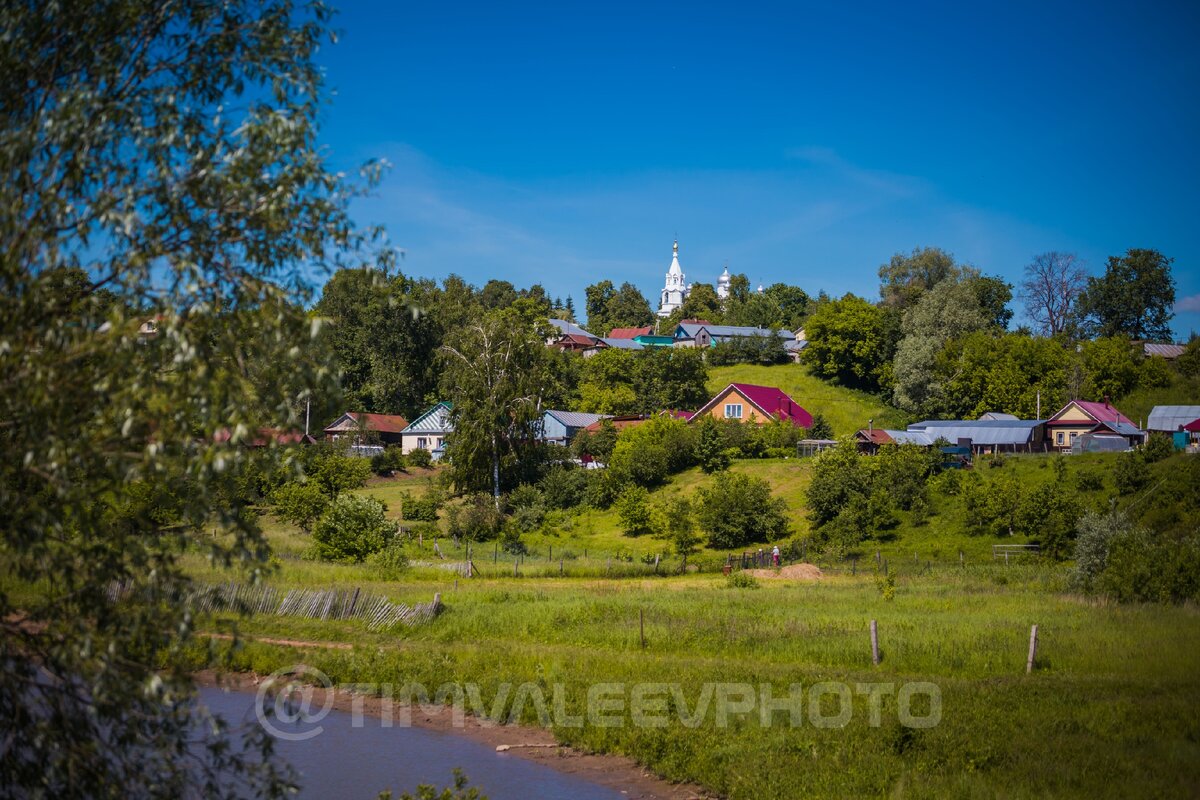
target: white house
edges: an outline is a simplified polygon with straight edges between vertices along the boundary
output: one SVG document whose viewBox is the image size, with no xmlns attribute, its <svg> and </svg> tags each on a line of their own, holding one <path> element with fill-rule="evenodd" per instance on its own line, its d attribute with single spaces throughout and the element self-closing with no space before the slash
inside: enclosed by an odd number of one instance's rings
<svg viewBox="0 0 1200 800">
<path fill-rule="evenodd" d="M 407 454 L 419 449 L 429 450 L 435 460 L 440 459 L 444 453 L 445 440 L 453 430 L 450 416 L 451 404 L 447 402 L 439 402 L 419 416 L 401 432 L 402 442 L 402 453 Z"/>
</svg>

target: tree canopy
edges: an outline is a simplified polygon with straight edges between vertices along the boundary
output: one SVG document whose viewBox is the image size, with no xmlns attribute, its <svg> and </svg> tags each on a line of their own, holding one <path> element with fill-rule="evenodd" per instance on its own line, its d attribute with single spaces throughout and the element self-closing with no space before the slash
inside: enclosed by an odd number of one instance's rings
<svg viewBox="0 0 1200 800">
<path fill-rule="evenodd" d="M 1086 287 L 1079 299 L 1079 313 L 1092 333 L 1099 336 L 1112 336 L 1123 334 L 1133 339 L 1163 342 L 1171 341 L 1170 320 L 1174 317 L 1175 283 L 1170 266 L 1173 260 L 1152 249 L 1132 248 L 1122 256 L 1109 256 L 1103 276 L 1088 278 Z"/>
</svg>

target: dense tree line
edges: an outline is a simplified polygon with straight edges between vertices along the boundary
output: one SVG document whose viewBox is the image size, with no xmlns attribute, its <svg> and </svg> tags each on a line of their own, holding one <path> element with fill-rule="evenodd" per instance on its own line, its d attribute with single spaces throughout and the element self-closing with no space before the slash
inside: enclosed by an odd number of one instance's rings
<svg viewBox="0 0 1200 800">
<path fill-rule="evenodd" d="M 896 255 L 880 269 L 880 300 L 876 304 L 854 295 L 815 304 L 804 325 L 809 344 L 802 357 L 816 375 L 851 387 L 875 392 L 914 416 L 974 416 L 988 410 L 1033 417 L 1039 395 L 1045 411 L 1074 398 L 1120 398 L 1139 388 L 1159 388 L 1196 374 L 1189 355 L 1171 368 L 1162 358 L 1144 358 L 1139 350 L 1141 341 L 1169 341 L 1174 291 L 1169 259 L 1154 250 L 1134 249 L 1108 260 L 1103 275 L 1089 277 L 1075 255 L 1053 252 L 1036 256 L 1026 268 L 1020 292 L 1031 325 L 1010 331 L 1012 287 L 1001 279 L 955 261 L 952 255 L 936 247 Z"/>
</svg>

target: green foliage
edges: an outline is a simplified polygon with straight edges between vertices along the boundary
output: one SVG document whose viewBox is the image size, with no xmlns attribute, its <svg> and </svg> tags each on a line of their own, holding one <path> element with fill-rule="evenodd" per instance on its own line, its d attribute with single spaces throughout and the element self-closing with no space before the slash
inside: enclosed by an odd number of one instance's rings
<svg viewBox="0 0 1200 800">
<path fill-rule="evenodd" d="M 584 502 L 587 483 L 587 472 L 580 468 L 561 466 L 553 466 L 548 470 L 538 484 L 547 507 L 551 509 L 567 509 L 572 508 Z"/>
<path fill-rule="evenodd" d="M 473 491 L 491 490 L 496 498 L 506 488 L 516 485 L 540 468 L 542 453 L 538 440 L 544 395 L 548 390 L 550 350 L 544 346 L 545 330 L 540 330 L 531 317 L 517 308 L 490 311 L 483 319 L 453 332 L 440 350 L 443 394 L 455 398 L 451 416 L 454 428 L 447 441 L 447 454 L 456 486 Z"/>
<path fill-rule="evenodd" d="M 842 299 L 829 302 L 818 307 L 805 323 L 805 333 L 809 343 L 803 352 L 802 359 L 818 377 L 852 387 L 874 392 L 890 385 L 891 361 L 894 345 L 890 340 L 883 310 L 852 294 L 847 294 Z"/>
<path fill-rule="evenodd" d="M 487 800 L 486 796 L 481 794 L 477 788 L 468 786 L 468 781 L 464 773 L 457 767 L 453 769 L 454 782 L 453 787 L 444 787 L 439 792 L 435 786 L 427 784 L 419 784 L 414 795 L 406 792 L 400 796 L 399 800 Z M 377 800 L 392 800 L 391 790 L 380 793 Z"/>
<path fill-rule="evenodd" d="M 862 503 L 870 492 L 872 477 L 866 464 L 857 452 L 857 448 L 852 440 L 846 439 L 839 443 L 837 447 L 823 451 L 813 461 L 812 480 L 807 492 L 809 517 L 818 527 L 833 520 L 845 509 L 856 503 Z"/>
<path fill-rule="evenodd" d="M 911 307 L 929 290 L 945 280 L 957 280 L 961 274 L 961 269 L 955 262 L 953 255 L 937 247 L 913 248 L 912 254 L 895 253 L 887 264 L 880 266 L 878 273 L 881 282 L 880 295 L 885 305 L 902 309 Z"/>
<path fill-rule="evenodd" d="M 1074 494 L 1057 481 L 1043 483 L 1022 495 L 1014 532 L 1032 537 L 1037 541 L 1044 556 L 1059 560 L 1067 559 L 1073 550 L 1077 527 L 1083 512 L 1080 504 Z"/>
<path fill-rule="evenodd" d="M 306 313 L 313 274 L 344 264 L 376 261 L 347 211 L 359 188 L 326 169 L 317 117 L 325 99 L 316 49 L 329 43 L 331 11 L 321 4 L 114 0 L 101 8 L 49 3 L 5 3 L 0 8 L 0 109 L 0 243 L 0 420 L 0 519 L 4 519 L 0 705 L 6 746 L 0 760 L 6 796 L 167 796 L 186 791 L 282 797 L 290 782 L 291 770 L 267 762 L 271 742 L 260 729 L 236 740 L 198 718 L 187 674 L 163 665 L 186 647 L 198 612 L 180 564 L 197 552 L 218 572 L 234 564 L 250 579 L 267 567 L 269 550 L 241 481 L 252 463 L 269 475 L 285 453 L 275 445 L 253 453 L 248 446 L 261 428 L 297 430 L 308 398 L 340 400 L 322 334 Z M 169 525 L 148 510 L 112 523 L 113 509 L 140 506 L 141 492 L 174 494 Z M 64 280 L 64 270 L 86 269 L 86 282 Z"/>
<path fill-rule="evenodd" d="M 895 599 L 896 585 L 895 574 L 889 570 L 876 578 L 876 588 L 882 599 L 889 602 Z"/>
<path fill-rule="evenodd" d="M 1145 458 L 1140 452 L 1134 451 L 1127 452 L 1118 454 L 1113 472 L 1114 482 L 1119 494 L 1128 495 L 1134 494 L 1146 487 L 1150 480 L 1150 475 Z"/>
<path fill-rule="evenodd" d="M 786 503 L 781 499 L 772 497 L 769 484 L 762 479 L 735 473 L 724 472 L 717 475 L 711 485 L 698 490 L 697 518 L 701 528 L 709 534 L 709 547 L 721 549 L 737 548 L 751 543 L 785 538 L 788 530 Z"/>
<path fill-rule="evenodd" d="M 493 496 L 480 492 L 468 495 L 452 516 L 448 515 L 448 533 L 461 539 L 472 541 L 486 541 L 495 538 L 501 530 L 504 523 L 504 517 L 497 508 Z"/>
<path fill-rule="evenodd" d="M 706 415 L 696 426 L 697 430 L 696 449 L 696 458 L 703 472 L 710 474 L 727 469 L 730 463 L 730 455 L 726 449 L 724 440 L 715 419 Z"/>
<path fill-rule="evenodd" d="M 785 338 L 772 330 L 771 335 L 737 337 L 718 343 L 707 352 L 708 363 L 714 366 L 722 366 L 743 363 L 762 364 L 766 365 L 787 363 L 791 359 L 784 346 Z"/>
<path fill-rule="evenodd" d="M 384 580 L 394 581 L 401 579 L 408 570 L 410 565 L 402 542 L 397 538 L 393 538 L 387 545 L 367 558 L 367 562 L 375 573 Z"/>
<path fill-rule="evenodd" d="M 648 504 L 648 492 L 640 486 L 634 485 L 625 489 L 615 503 L 615 507 L 622 531 L 627 536 L 638 536 L 656 533 L 655 519 Z"/>
<path fill-rule="evenodd" d="M 730 573 L 726 580 L 728 588 L 741 589 L 756 589 L 760 588 L 760 582 L 752 575 L 745 571 L 739 570 Z"/>
<path fill-rule="evenodd" d="M 1161 356 L 1154 355 L 1144 359 L 1140 367 L 1137 382 L 1137 387 L 1147 389 L 1165 388 L 1172 385 L 1174 378 L 1174 374 L 1166 359 Z"/>
<path fill-rule="evenodd" d="M 681 471 L 694 464 L 696 430 L 681 420 L 660 416 L 649 419 L 640 425 L 624 429 L 619 436 L 611 458 L 608 470 L 619 483 L 632 483 L 645 487 L 652 487 L 663 483 L 669 475 Z"/>
<path fill-rule="evenodd" d="M 383 452 L 371 457 L 371 468 L 374 473 L 381 476 L 387 476 L 396 471 L 403 471 L 408 464 L 399 446 L 390 446 L 385 448 Z"/>
<path fill-rule="evenodd" d="M 309 459 L 306 469 L 307 478 L 316 484 L 331 498 L 335 498 L 343 492 L 363 487 L 371 474 L 371 460 L 364 458 L 345 455 L 331 447 L 319 447 Z"/>
<path fill-rule="evenodd" d="M 349 563 L 360 562 L 386 546 L 398 532 L 398 524 L 386 517 L 384 504 L 372 498 L 350 494 L 342 494 L 335 499 L 314 527 L 312 534 L 314 553 L 318 559 Z"/>
<path fill-rule="evenodd" d="M 441 504 L 437 497 L 428 495 L 422 496 L 414 496 L 407 492 L 402 498 L 401 507 L 401 513 L 403 518 L 408 521 L 436 522 Z"/>
<path fill-rule="evenodd" d="M 622 327 L 644 327 L 654 323 L 654 315 L 649 303 L 637 288 L 628 282 L 623 283 L 619 290 L 615 290 L 611 281 L 606 280 L 586 287 L 587 329 L 595 336 L 606 337 L 613 328 Z"/>
<path fill-rule="evenodd" d="M 1152 464 L 1174 455 L 1175 450 L 1172 436 L 1170 434 L 1150 433 L 1142 449 L 1143 458 L 1147 464 Z"/>
<path fill-rule="evenodd" d="M 648 415 L 671 409 L 680 410 L 697 408 L 708 400 L 707 369 L 702 351 L 690 348 L 656 348 L 630 351 L 613 348 L 602 351 L 584 361 L 579 389 L 579 410 L 594 413 L 620 415 L 641 414 Z"/>
<path fill-rule="evenodd" d="M 821 412 L 815 412 L 812 417 L 813 421 L 807 433 L 808 438 L 829 440 L 835 438 L 835 433 L 832 426 Z"/>
<path fill-rule="evenodd" d="M 1080 314 L 1092 332 L 1102 337 L 1126 336 L 1132 339 L 1167 342 L 1171 341 L 1170 323 L 1175 299 L 1175 285 L 1170 266 L 1173 261 L 1156 250 L 1131 248 L 1122 256 L 1109 256 L 1104 276 L 1089 278 L 1078 305 Z"/>
<path fill-rule="evenodd" d="M 972 419 L 990 411 L 1014 414 L 1023 419 L 1036 419 L 1039 396 L 1043 414 L 1064 404 L 1069 398 L 1066 366 L 1071 357 L 1061 340 L 979 330 L 949 341 L 935 361 L 935 380 L 943 388 L 935 411 L 950 418 Z"/>
<path fill-rule="evenodd" d="M 1082 591 L 1091 592 L 1095 590 L 1097 580 L 1107 567 L 1109 550 L 1114 538 L 1128 533 L 1132 527 L 1127 517 L 1123 513 L 1112 511 L 1103 514 L 1091 510 L 1079 520 L 1075 545 L 1075 567 L 1072 573 L 1072 584 Z"/>
<path fill-rule="evenodd" d="M 428 450 L 421 448 L 416 448 L 406 455 L 406 459 L 408 463 L 417 468 L 429 468 L 432 463 L 432 453 Z"/>
<path fill-rule="evenodd" d="M 1095 582 L 1099 591 L 1121 602 L 1147 602 L 1175 603 L 1200 601 L 1200 533 L 1195 530 L 1180 534 L 1165 534 L 1137 527 L 1117 532 L 1109 539 L 1106 567 Z"/>
<path fill-rule="evenodd" d="M 313 524 L 325 512 L 331 500 L 314 481 L 303 482 L 297 481 L 281 486 L 272 493 L 271 499 L 274 504 L 276 517 L 295 525 L 306 533 L 310 532 Z"/>
<path fill-rule="evenodd" d="M 696 533 L 694 516 L 691 502 L 685 497 L 679 497 L 670 502 L 665 510 L 664 533 L 671 543 L 675 552 L 681 559 L 681 571 L 686 569 L 687 559 L 698 552 L 703 538 Z"/>
<path fill-rule="evenodd" d="M 410 294 L 411 282 L 401 274 L 390 275 L 380 270 L 349 268 L 334 273 L 324 286 L 314 312 L 332 322 L 328 336 L 335 362 L 342 375 L 342 384 L 352 408 L 381 413 L 400 413 L 410 417 L 421 410 L 426 396 L 435 389 L 434 354 L 440 337 L 433 318 L 426 314 L 413 313 L 413 303 Z"/>
<path fill-rule="evenodd" d="M 1128 337 L 1121 335 L 1109 336 L 1082 343 L 1083 361 L 1087 379 L 1085 393 L 1095 399 L 1123 397 L 1137 387 L 1139 375 L 1139 364 L 1135 359 L 1133 346 Z"/>
</svg>

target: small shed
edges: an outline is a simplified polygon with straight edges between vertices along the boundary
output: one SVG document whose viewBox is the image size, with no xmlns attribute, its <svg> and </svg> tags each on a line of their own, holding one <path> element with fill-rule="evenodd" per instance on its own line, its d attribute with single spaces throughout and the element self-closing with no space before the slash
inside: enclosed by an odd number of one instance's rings
<svg viewBox="0 0 1200 800">
<path fill-rule="evenodd" d="M 548 410 L 543 413 L 541 424 L 541 433 L 538 439 L 545 443 L 567 446 L 579 431 L 593 424 L 598 424 L 601 420 L 609 418 L 609 415 L 553 410 Z"/>
</svg>

